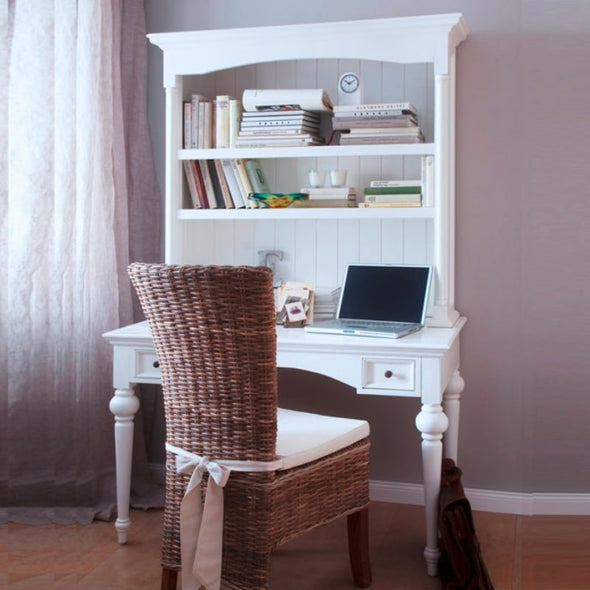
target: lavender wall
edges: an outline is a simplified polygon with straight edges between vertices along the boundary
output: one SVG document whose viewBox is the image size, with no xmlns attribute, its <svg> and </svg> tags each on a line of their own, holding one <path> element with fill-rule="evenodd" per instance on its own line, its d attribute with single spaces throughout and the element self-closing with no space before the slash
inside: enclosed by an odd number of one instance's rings
<svg viewBox="0 0 590 590">
<path fill-rule="evenodd" d="M 590 462 L 587 439 L 590 410 L 590 264 L 588 172 L 590 153 L 590 3 L 585 0 L 387 1 L 300 0 L 296 2 L 221 0 L 214 2 L 187 0 L 145 0 L 149 32 L 250 26 L 462 12 L 471 34 L 458 50 L 457 129 L 457 307 L 469 320 L 462 338 L 462 372 L 466 382 L 462 405 L 459 459 L 468 487 L 521 492 L 590 492 Z M 282 400 L 291 406 L 368 417 L 373 433 L 372 479 L 414 482 L 421 481 L 419 436 L 412 423 L 418 408 L 416 400 L 361 398 L 350 389 L 329 379 L 288 370 L 281 371 Z M 161 83 L 161 51 L 152 47 L 150 51 L 150 122 L 159 177 L 163 186 L 164 140 L 164 96 Z M 312 383 L 320 395 L 305 395 Z"/>
</svg>

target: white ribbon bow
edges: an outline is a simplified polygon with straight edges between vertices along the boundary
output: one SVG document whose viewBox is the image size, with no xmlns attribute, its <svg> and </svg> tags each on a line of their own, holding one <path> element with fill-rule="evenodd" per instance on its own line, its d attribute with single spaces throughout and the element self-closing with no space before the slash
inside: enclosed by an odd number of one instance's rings
<svg viewBox="0 0 590 590">
<path fill-rule="evenodd" d="M 223 489 L 227 482 L 232 470 L 243 471 L 272 471 L 282 468 L 281 459 L 266 462 L 258 461 L 231 461 L 215 462 L 166 443 L 166 449 L 176 454 L 176 469 L 178 473 L 192 473 L 180 509 L 181 560 L 182 564 L 182 590 L 198 590 L 202 585 L 207 590 L 220 590 L 223 546 L 223 526 L 224 502 Z M 209 475 L 204 505 L 201 504 L 200 484 L 206 471 Z"/>
</svg>

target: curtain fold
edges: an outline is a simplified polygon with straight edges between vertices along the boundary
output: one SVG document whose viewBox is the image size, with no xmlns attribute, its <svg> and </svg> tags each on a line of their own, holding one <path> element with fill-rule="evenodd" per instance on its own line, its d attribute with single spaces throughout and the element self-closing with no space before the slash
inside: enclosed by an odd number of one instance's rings
<svg viewBox="0 0 590 590">
<path fill-rule="evenodd" d="M 8 68 L 6 158 L 7 207 L 3 222 L 3 312 L 2 323 L 7 363 L 2 384 L 7 409 L 2 443 L 7 455 L 2 473 L 2 505 L 9 508 L 3 519 L 31 522 L 83 522 L 112 516 L 115 502 L 113 420 L 107 405 L 112 395 L 112 351 L 100 336 L 106 331 L 134 321 L 133 302 L 125 267 L 132 260 L 159 260 L 159 228 L 160 202 L 146 117 L 146 47 L 144 10 L 142 0 L 15 0 L 8 5 Z M 147 481 L 138 481 L 136 487 L 146 496 L 138 499 L 141 505 L 161 504 L 160 492 Z"/>
</svg>

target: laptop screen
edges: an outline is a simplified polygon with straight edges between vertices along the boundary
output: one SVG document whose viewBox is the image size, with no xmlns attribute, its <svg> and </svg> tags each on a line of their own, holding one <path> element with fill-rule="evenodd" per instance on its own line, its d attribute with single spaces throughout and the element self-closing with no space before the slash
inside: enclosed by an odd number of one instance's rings
<svg viewBox="0 0 590 590">
<path fill-rule="evenodd" d="M 347 268 L 340 299 L 337 318 L 344 319 L 423 323 L 426 309 L 431 270 L 430 266 L 406 266 L 350 264 Z"/>
</svg>

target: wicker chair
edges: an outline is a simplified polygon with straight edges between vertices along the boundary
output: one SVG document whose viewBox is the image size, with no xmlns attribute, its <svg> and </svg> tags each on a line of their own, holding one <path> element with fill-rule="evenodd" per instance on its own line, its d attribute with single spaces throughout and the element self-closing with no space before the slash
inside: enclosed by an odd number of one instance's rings
<svg viewBox="0 0 590 590">
<path fill-rule="evenodd" d="M 182 266 L 136 263 L 129 266 L 129 274 L 149 324 L 161 369 L 168 445 L 220 463 L 273 465 L 272 471 L 233 471 L 223 490 L 223 542 L 221 577 L 224 587 L 242 590 L 268 589 L 271 552 L 285 542 L 345 515 L 348 519 L 349 551 L 354 583 L 363 588 L 372 584 L 368 548 L 368 473 L 369 451 L 368 425 L 365 421 L 326 417 L 277 409 L 276 337 L 272 274 L 266 267 L 224 266 Z M 177 473 L 177 454 L 167 450 L 166 493 L 162 554 L 162 590 L 174 590 L 181 567 L 181 504 L 191 474 Z M 199 490 L 199 503 L 212 476 L 206 474 Z M 207 587 L 219 588 L 219 583 Z"/>
</svg>

